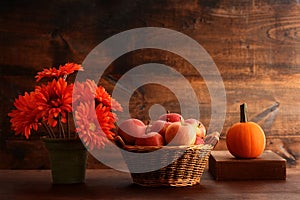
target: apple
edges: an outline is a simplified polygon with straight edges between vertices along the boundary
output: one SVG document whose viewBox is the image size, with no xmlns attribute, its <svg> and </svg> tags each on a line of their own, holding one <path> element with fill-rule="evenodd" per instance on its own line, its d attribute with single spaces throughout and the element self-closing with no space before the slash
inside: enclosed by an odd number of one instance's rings
<svg viewBox="0 0 300 200">
<path fill-rule="evenodd" d="M 151 125 L 150 130 L 154 132 L 157 132 L 163 136 L 164 139 L 165 135 L 165 134 L 167 127 L 171 124 L 173 123 L 162 120 L 155 120 L 157 121 L 153 121 L 155 122 Z"/>
<path fill-rule="evenodd" d="M 197 135 L 196 134 L 196 139 L 194 145 L 196 145 L 205 144 L 204 139 L 201 137 Z"/>
<path fill-rule="evenodd" d="M 187 123 L 177 122 L 175 122 L 168 126 L 168 127 L 165 134 L 165 140 L 168 145 L 178 146 L 181 145 L 191 145 L 195 143 L 196 137 L 196 129 L 191 125 Z"/>
<path fill-rule="evenodd" d="M 202 123 L 199 120 L 191 118 L 189 119 L 184 120 L 184 122 L 190 124 L 195 127 L 197 136 L 203 139 L 204 139 L 204 138 L 206 135 L 206 129 Z"/>
<path fill-rule="evenodd" d="M 161 120 L 169 122 L 179 122 L 183 120 L 183 118 L 180 114 L 176 113 L 167 113 L 162 115 L 157 119 L 160 120 Z"/>
<path fill-rule="evenodd" d="M 164 137 L 163 139 L 162 135 L 157 132 L 150 132 L 146 134 L 145 134 L 142 136 L 135 139 L 135 145 L 142 146 L 163 146 L 165 144 Z"/>
<path fill-rule="evenodd" d="M 126 143 L 124 144 L 133 145 L 135 144 L 135 139 L 141 137 L 145 134 L 146 128 L 146 126 L 142 121 L 138 119 L 132 118 L 133 119 L 128 119 L 121 122 L 118 127 L 118 133 L 124 141 Z"/>
</svg>

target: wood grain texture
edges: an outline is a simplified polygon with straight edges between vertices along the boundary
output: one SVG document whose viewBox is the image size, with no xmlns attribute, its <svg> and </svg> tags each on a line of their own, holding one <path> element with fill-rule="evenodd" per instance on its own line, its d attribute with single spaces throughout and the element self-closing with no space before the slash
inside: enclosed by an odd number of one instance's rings
<svg viewBox="0 0 300 200">
<path fill-rule="evenodd" d="M 227 151 L 212 151 L 209 160 L 209 170 L 215 179 L 219 181 L 226 180 L 228 181 L 233 180 L 286 180 L 286 160 L 281 157 L 277 154 L 271 151 L 267 150 L 262 153 L 261 155 L 254 159 L 239 159 L 234 157 Z"/>
<path fill-rule="evenodd" d="M 13 100 L 20 94 L 31 89 L 35 83 L 33 76 L 44 67 L 57 66 L 68 61 L 81 63 L 92 49 L 107 38 L 123 31 L 135 28 L 148 26 L 168 28 L 181 32 L 192 38 L 205 48 L 216 64 L 223 80 L 226 92 L 226 116 L 222 134 L 222 140 L 219 147 L 226 148 L 224 141 L 227 129 L 234 123 L 239 121 L 239 103 L 247 102 L 249 110 L 249 119 L 255 119 L 264 128 L 267 138 L 267 148 L 277 152 L 288 160 L 289 164 L 298 166 L 300 131 L 299 123 L 300 119 L 299 101 L 300 83 L 300 4 L 293 0 L 259 1 L 250 0 L 236 1 L 213 0 L 209 1 L 188 0 L 183 2 L 178 0 L 147 1 L 133 0 L 129 5 L 127 1 L 100 1 L 66 0 L 51 2 L 43 2 L 34 0 L 26 1 L 14 0 L 16 1 L 0 1 L 0 53 L 0 96 L 1 152 L 7 156 L 5 139 L 14 134 L 10 129 L 7 114 L 12 108 Z M 189 81 L 197 96 L 201 113 L 201 119 L 205 126 L 209 126 L 211 119 L 211 99 L 205 82 L 191 64 L 179 56 L 170 53 L 152 49 L 144 49 L 123 55 L 108 66 L 102 66 L 106 69 L 100 82 L 111 92 L 119 78 L 135 66 L 151 62 L 162 63 L 175 69 Z M 180 111 L 178 100 L 168 88 L 156 85 L 145 85 L 134 92 L 129 103 L 132 116 L 137 117 L 145 121 L 149 119 L 149 110 L 153 104 L 162 104 L 167 109 L 175 112 Z M 262 117 L 257 117 L 276 102 L 280 105 Z M 167 84 L 176 85 L 184 84 L 178 80 Z M 166 77 L 152 76 L 156 79 L 165 79 Z"/>
<path fill-rule="evenodd" d="M 206 169 L 203 175 L 200 184 L 192 187 L 171 188 L 167 187 L 161 187 L 155 188 L 143 187 L 133 184 L 129 173 L 120 172 L 112 169 L 87 170 L 86 176 L 86 180 L 84 184 L 68 185 L 51 185 L 51 172 L 48 170 L 0 170 L 0 198 L 3 199 L 43 200 L 54 199 L 68 200 L 81 199 L 122 199 L 126 200 L 143 199 L 147 200 L 158 199 L 246 199 L 282 199 L 291 200 L 298 199 L 300 194 L 300 186 L 299 182 L 300 174 L 299 169 L 291 168 L 287 170 L 287 178 L 285 181 L 279 180 L 257 181 L 215 181 Z"/>
</svg>

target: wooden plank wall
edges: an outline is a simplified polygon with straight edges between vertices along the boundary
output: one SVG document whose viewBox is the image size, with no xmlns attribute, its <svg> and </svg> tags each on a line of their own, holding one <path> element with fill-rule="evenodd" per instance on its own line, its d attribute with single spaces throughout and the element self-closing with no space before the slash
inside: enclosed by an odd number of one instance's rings
<svg viewBox="0 0 300 200">
<path fill-rule="evenodd" d="M 91 50 L 101 42 L 113 35 L 129 29 L 152 26 L 168 28 L 184 33 L 202 45 L 214 60 L 222 77 L 226 91 L 227 106 L 224 127 L 222 131 L 222 139 L 217 148 L 226 149 L 224 141 L 226 132 L 231 125 L 239 120 L 239 104 L 247 101 L 250 118 L 261 124 L 267 134 L 267 148 L 275 151 L 287 159 L 290 167 L 299 166 L 300 118 L 299 102 L 300 82 L 300 5 L 298 1 L 286 0 L 244 0 L 240 1 L 226 0 L 189 0 L 183 1 L 177 0 L 147 1 L 139 0 L 127 1 L 123 0 L 99 1 L 70 0 L 52 1 L 6 1 L 0 2 L 0 73 L 1 87 L 0 121 L 1 125 L 0 168 L 45 168 L 49 166 L 43 148 L 38 139 L 27 141 L 16 139 L 10 129 L 7 114 L 11 109 L 15 97 L 32 88 L 35 83 L 33 77 L 42 67 L 57 66 L 68 61 L 81 63 Z M 121 57 L 108 67 L 101 82 L 109 91 L 113 90 L 114 84 L 111 80 L 117 81 L 120 76 L 135 66 L 150 62 L 159 62 L 175 68 L 190 82 L 198 97 L 201 119 L 206 126 L 210 123 L 211 110 L 211 100 L 205 83 L 192 66 L 181 57 L 157 50 L 141 50 Z M 179 111 L 177 98 L 167 88 L 157 85 L 145 85 L 134 93 L 130 101 L 131 115 L 146 121 L 149 117 L 148 112 L 153 104 L 158 103 L 173 111 Z M 90 161 L 90 167 L 99 167 L 96 161 Z M 166 77 L 157 77 L 158 80 Z"/>
</svg>

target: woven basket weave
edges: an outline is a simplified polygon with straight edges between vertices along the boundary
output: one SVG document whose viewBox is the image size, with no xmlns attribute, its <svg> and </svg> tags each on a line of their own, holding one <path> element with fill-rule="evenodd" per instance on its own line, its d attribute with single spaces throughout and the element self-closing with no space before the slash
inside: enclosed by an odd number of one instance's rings
<svg viewBox="0 0 300 200">
<path fill-rule="evenodd" d="M 116 143 L 123 149 L 132 153 L 123 153 L 124 159 L 130 171 L 133 182 L 139 185 L 152 187 L 161 186 L 173 186 L 177 187 L 188 186 L 192 186 L 200 183 L 200 179 L 206 166 L 211 151 L 215 146 L 219 140 L 220 133 L 215 132 L 214 133 L 208 134 L 204 140 L 205 144 L 201 145 L 181 146 L 165 146 L 161 147 L 153 146 L 133 146 L 125 145 L 120 138 L 116 138 Z M 134 173 L 138 167 L 140 169 L 153 167 L 154 170 L 158 163 L 162 164 L 162 168 L 147 172 L 139 173 Z M 147 154 L 144 160 L 137 162 L 136 158 L 137 154 L 153 152 L 157 150 L 160 150 L 159 154 Z"/>
</svg>

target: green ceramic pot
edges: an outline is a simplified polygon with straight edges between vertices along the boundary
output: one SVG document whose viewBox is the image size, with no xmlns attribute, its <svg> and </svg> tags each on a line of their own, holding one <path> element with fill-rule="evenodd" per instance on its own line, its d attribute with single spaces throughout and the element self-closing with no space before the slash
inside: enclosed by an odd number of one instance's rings
<svg viewBox="0 0 300 200">
<path fill-rule="evenodd" d="M 87 160 L 87 151 L 85 147 L 82 143 L 80 139 L 74 140 L 76 139 L 60 139 L 42 138 L 49 153 L 51 167 L 52 179 L 53 184 L 68 184 L 83 183 L 85 179 L 86 166 Z"/>
</svg>

